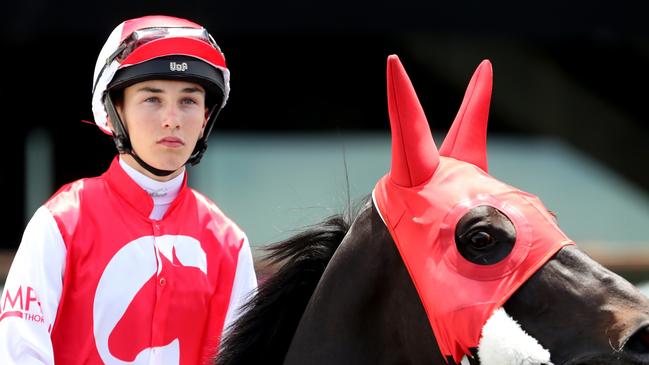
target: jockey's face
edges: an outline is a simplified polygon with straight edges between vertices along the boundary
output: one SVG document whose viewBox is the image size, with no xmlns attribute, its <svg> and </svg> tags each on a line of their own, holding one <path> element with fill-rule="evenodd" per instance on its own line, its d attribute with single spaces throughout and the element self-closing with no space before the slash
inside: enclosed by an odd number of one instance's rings
<svg viewBox="0 0 649 365">
<path fill-rule="evenodd" d="M 133 150 L 140 158 L 150 165 L 158 169 L 176 171 L 170 175 L 161 177 L 154 175 L 139 165 L 130 154 L 121 155 L 123 159 L 131 166 L 142 173 L 157 180 L 163 181 L 171 179 L 184 171 L 183 166 L 193 151 L 197 141 L 203 134 L 207 119 L 208 110 L 205 106 L 205 89 L 198 84 L 184 81 L 166 80 L 152 80 L 141 82 L 128 87 L 123 92 L 123 97 L 115 106 L 128 132 Z"/>
</svg>

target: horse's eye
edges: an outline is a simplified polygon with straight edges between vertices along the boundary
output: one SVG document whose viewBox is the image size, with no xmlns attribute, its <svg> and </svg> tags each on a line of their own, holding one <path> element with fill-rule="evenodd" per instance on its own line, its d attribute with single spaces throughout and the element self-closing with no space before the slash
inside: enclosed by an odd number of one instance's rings
<svg viewBox="0 0 649 365">
<path fill-rule="evenodd" d="M 484 231 L 480 231 L 473 233 L 469 236 L 472 247 L 478 250 L 485 250 L 490 248 L 495 245 L 496 241 L 490 234 Z"/>
<path fill-rule="evenodd" d="M 491 265 L 500 262 L 512 252 L 516 241 L 516 230 L 512 222 L 504 213 L 493 207 L 485 205 L 474 207 L 463 216 L 458 222 L 455 228 L 455 244 L 458 251 L 466 260 L 479 265 Z"/>
</svg>

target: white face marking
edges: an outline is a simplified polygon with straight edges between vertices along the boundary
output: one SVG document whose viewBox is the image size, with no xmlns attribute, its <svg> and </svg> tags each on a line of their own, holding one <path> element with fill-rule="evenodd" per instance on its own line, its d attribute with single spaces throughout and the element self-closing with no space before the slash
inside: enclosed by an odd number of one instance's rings
<svg viewBox="0 0 649 365">
<path fill-rule="evenodd" d="M 482 365 L 532 365 L 551 364 L 550 359 L 550 352 L 539 344 L 538 341 L 529 335 L 521 328 L 519 324 L 508 315 L 503 308 L 498 308 L 488 320 L 482 330 L 482 336 L 479 343 L 478 354 Z"/>
</svg>

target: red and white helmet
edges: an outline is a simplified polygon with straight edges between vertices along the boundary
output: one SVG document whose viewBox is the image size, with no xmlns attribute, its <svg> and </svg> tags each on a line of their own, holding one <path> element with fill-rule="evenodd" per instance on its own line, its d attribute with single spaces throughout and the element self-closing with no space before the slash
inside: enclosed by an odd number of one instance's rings
<svg viewBox="0 0 649 365">
<path fill-rule="evenodd" d="M 154 79 L 177 79 L 195 82 L 206 88 L 206 106 L 210 109 L 204 135 L 198 142 L 187 163 L 197 164 L 207 146 L 206 142 L 217 115 L 228 100 L 230 75 L 222 52 L 214 40 L 202 26 L 188 20 L 169 16 L 146 16 L 125 21 L 115 28 L 104 45 L 97 60 L 94 72 L 92 107 L 95 122 L 105 133 L 113 135 L 117 147 L 120 153 L 131 153 L 141 165 L 143 163 L 132 150 L 126 129 L 115 111 L 111 92 L 122 89 L 138 82 Z M 144 167 L 161 176 L 172 172 L 156 169 L 145 163 Z M 114 132 L 109 128 L 109 118 L 113 123 Z"/>
</svg>

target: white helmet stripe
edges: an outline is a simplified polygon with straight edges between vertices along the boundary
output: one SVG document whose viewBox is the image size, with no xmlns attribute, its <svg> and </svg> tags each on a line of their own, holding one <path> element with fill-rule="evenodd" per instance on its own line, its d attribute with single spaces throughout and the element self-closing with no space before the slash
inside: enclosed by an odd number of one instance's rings
<svg viewBox="0 0 649 365">
<path fill-rule="evenodd" d="M 108 118 L 102 98 L 110 81 L 112 80 L 120 65 L 117 61 L 113 61 L 109 66 L 104 69 L 100 76 L 100 78 L 96 83 L 92 98 L 92 109 L 95 122 L 106 134 L 113 134 L 108 124 Z"/>
<path fill-rule="evenodd" d="M 101 50 L 95 65 L 93 81 L 93 89 L 97 83 L 98 78 L 101 71 L 106 65 L 108 58 L 116 51 L 119 46 L 121 39 L 124 26 L 124 22 L 123 22 L 117 26 L 110 35 Z"/>
<path fill-rule="evenodd" d="M 108 38 L 101 50 L 95 65 L 93 81 L 92 110 L 95 123 L 106 133 L 112 134 L 108 124 L 108 118 L 102 100 L 103 94 L 108 84 L 113 77 L 119 66 L 119 63 L 113 61 L 110 66 L 106 66 L 107 59 L 118 49 L 120 43 L 125 22 L 121 22 L 113 31 Z"/>
</svg>

